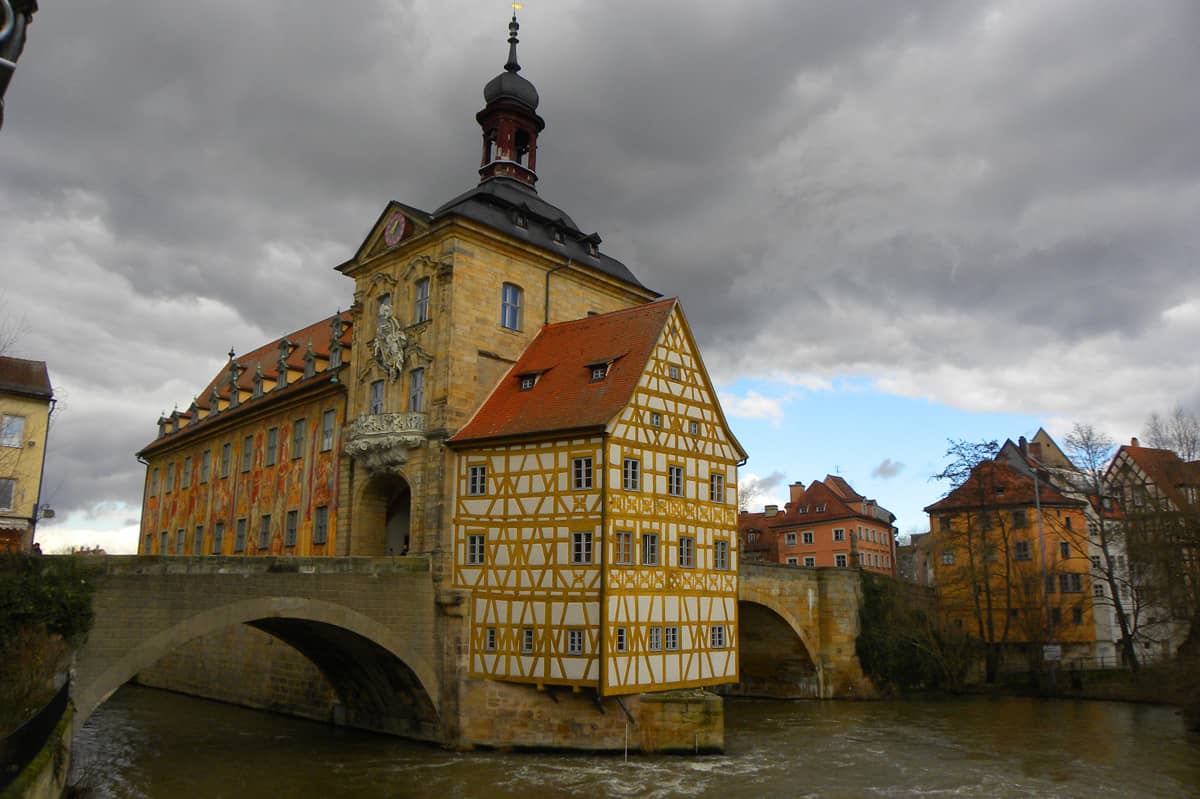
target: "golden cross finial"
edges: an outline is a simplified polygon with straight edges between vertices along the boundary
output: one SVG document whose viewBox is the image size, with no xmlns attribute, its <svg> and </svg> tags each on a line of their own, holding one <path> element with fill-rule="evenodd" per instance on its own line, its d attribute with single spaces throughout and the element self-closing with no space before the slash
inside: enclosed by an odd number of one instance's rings
<svg viewBox="0 0 1200 799">
<path fill-rule="evenodd" d="M 518 2 L 513 2 L 511 5 L 514 10 L 514 12 L 523 8 L 523 4 Z"/>
</svg>

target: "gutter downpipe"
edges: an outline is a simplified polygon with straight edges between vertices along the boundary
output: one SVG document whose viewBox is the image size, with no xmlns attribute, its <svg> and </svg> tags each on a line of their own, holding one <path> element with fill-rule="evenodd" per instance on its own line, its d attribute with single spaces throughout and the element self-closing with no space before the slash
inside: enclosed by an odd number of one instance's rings
<svg viewBox="0 0 1200 799">
<path fill-rule="evenodd" d="M 544 324 L 549 324 L 550 279 L 551 275 L 556 272 L 573 266 L 573 260 L 569 257 L 566 262 L 549 270 L 546 274 L 545 282 L 544 301 Z"/>
<path fill-rule="evenodd" d="M 598 678 L 599 689 L 598 702 L 602 700 L 605 681 L 606 653 L 605 649 L 606 639 L 605 631 L 607 626 L 605 589 L 606 583 L 606 556 L 607 538 L 606 534 L 607 512 L 607 445 L 609 433 L 606 428 L 601 435 L 600 476 L 600 494 L 601 498 L 600 519 L 600 532 L 598 544 L 600 573 L 598 618 L 600 622 L 599 641 Z"/>
</svg>

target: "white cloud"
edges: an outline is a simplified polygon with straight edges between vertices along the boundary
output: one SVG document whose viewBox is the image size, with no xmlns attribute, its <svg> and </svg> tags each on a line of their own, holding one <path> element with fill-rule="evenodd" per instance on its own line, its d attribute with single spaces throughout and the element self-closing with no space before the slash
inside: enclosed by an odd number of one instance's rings
<svg viewBox="0 0 1200 799">
<path fill-rule="evenodd" d="M 784 420 L 783 400 L 764 396 L 750 389 L 744 397 L 738 397 L 727 394 L 721 394 L 719 398 L 725 414 L 730 417 L 748 419 L 765 419 L 777 426 Z"/>
</svg>

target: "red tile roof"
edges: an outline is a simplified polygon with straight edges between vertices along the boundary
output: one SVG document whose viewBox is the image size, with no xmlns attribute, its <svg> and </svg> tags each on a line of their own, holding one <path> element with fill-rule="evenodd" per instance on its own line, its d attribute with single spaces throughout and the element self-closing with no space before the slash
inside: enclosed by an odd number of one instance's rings
<svg viewBox="0 0 1200 799">
<path fill-rule="evenodd" d="M 629 402 L 664 327 L 677 302 L 673 297 L 628 309 L 544 326 L 519 359 L 462 429 L 448 440 L 453 443 L 604 426 Z M 591 365 L 610 363 L 605 379 L 592 382 Z M 537 375 L 533 389 L 520 391 L 520 376 Z"/>
<path fill-rule="evenodd" d="M 1018 507 L 1035 505 L 1034 482 L 1032 476 L 1024 474 L 1006 462 L 988 460 L 976 465 L 967 480 L 942 499 L 928 506 L 924 510 L 930 513 L 978 509 L 984 507 Z M 1072 506 L 1084 506 L 1084 502 L 1068 498 L 1047 482 L 1039 481 L 1038 492 L 1041 505 Z"/>
<path fill-rule="evenodd" d="M 1122 453 L 1127 456 L 1180 508 L 1188 504 L 1179 489 L 1184 486 L 1200 486 L 1200 461 L 1186 462 L 1171 450 L 1129 445 L 1124 445 L 1118 450 L 1116 463 Z"/>
<path fill-rule="evenodd" d="M 0 356 L 0 392 L 22 395 L 47 400 L 52 399 L 52 389 L 45 362 Z"/>
</svg>

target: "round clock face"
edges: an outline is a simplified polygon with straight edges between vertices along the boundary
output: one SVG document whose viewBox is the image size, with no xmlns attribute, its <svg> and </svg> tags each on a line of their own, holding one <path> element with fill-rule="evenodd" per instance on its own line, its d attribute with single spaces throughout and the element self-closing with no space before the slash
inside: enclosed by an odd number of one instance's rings
<svg viewBox="0 0 1200 799">
<path fill-rule="evenodd" d="M 385 224 L 383 236 L 385 244 L 389 247 L 395 246 L 403 237 L 407 229 L 407 218 L 398 210 L 392 213 L 388 218 Z"/>
</svg>

